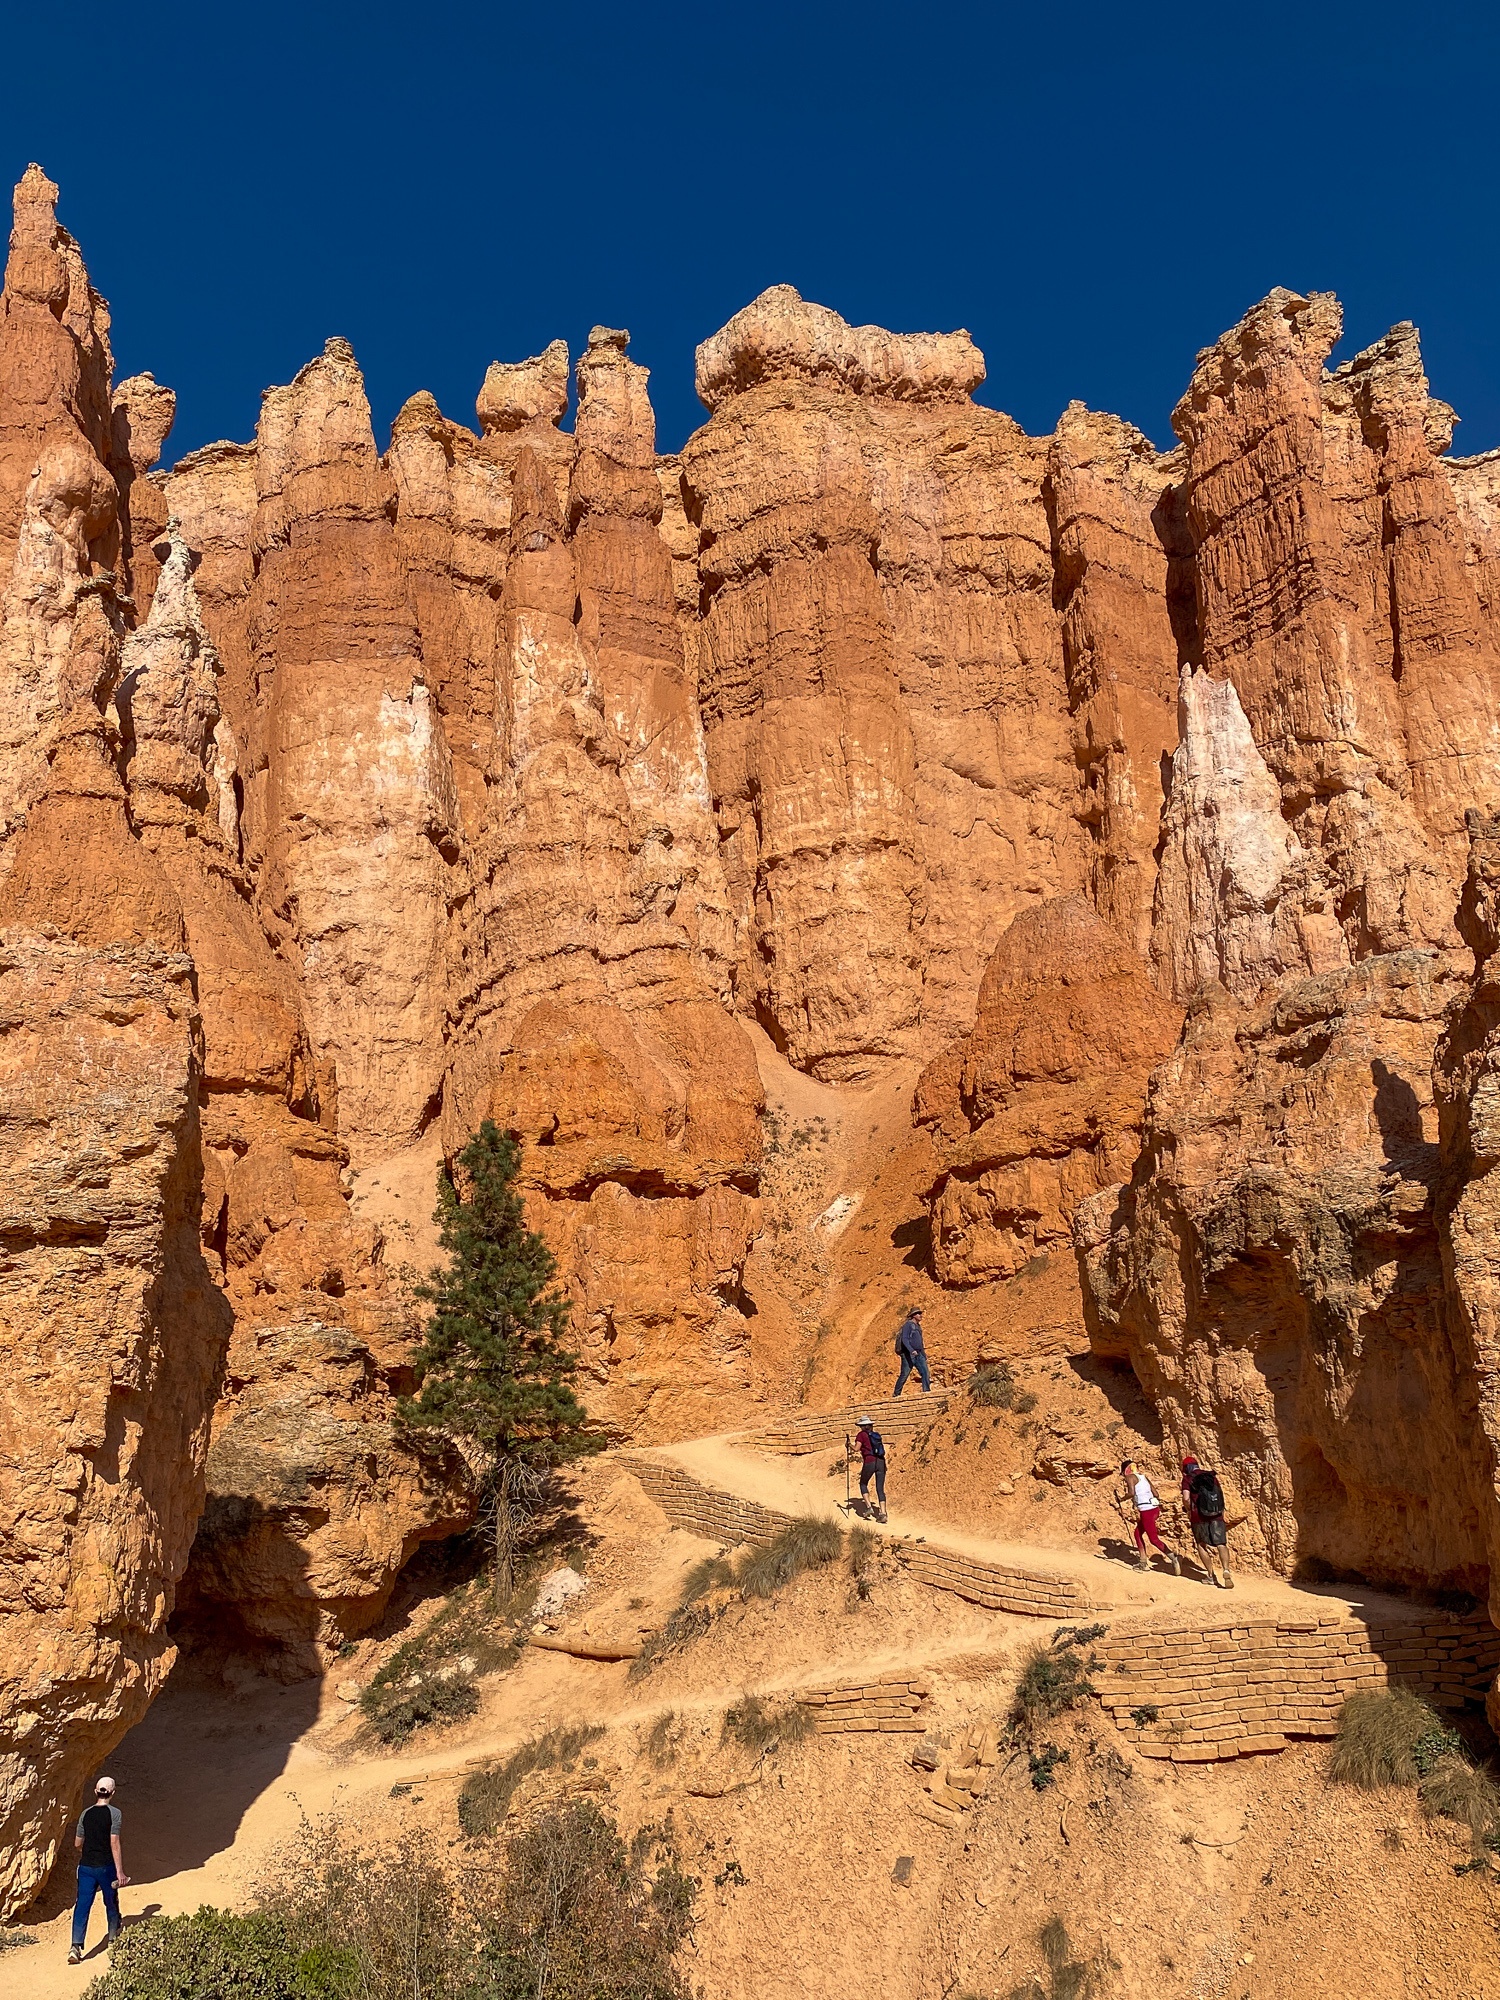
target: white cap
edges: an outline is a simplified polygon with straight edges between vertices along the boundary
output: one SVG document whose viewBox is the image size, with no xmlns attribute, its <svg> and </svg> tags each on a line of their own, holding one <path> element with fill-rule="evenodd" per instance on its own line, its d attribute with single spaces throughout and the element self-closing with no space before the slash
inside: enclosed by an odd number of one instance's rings
<svg viewBox="0 0 1500 2000">
<path fill-rule="evenodd" d="M 96 1795 L 101 1794 L 113 1795 L 116 1788 L 114 1778 L 107 1776 L 102 1776 L 96 1782 L 95 1789 Z"/>
</svg>

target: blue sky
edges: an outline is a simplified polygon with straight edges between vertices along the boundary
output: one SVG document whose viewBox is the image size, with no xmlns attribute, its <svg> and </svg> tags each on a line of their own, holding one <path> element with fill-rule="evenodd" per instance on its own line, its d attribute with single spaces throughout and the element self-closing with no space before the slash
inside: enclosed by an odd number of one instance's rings
<svg viewBox="0 0 1500 2000">
<path fill-rule="evenodd" d="M 135 11 L 82 4 L 12 13 L 0 86 L 0 167 L 11 184 L 34 157 L 62 184 L 61 212 L 112 307 L 120 373 L 148 368 L 180 394 L 169 459 L 213 438 L 251 436 L 263 386 L 287 380 L 332 332 L 350 338 L 365 369 L 380 439 L 407 394 L 428 387 L 448 414 L 468 423 L 485 366 L 565 338 L 575 354 L 595 321 L 631 328 L 634 356 L 650 365 L 662 448 L 674 448 L 702 418 L 692 391 L 693 347 L 765 286 L 784 280 L 850 318 L 908 331 L 968 326 L 988 358 L 983 399 L 1045 433 L 1071 396 L 1127 416 L 1162 444 L 1195 353 L 1275 284 L 1335 290 L 1345 303 L 1346 355 L 1406 317 L 1420 324 L 1433 389 L 1460 410 L 1459 453 L 1500 446 L 1500 130 L 1495 9 L 1436 5 L 1174 7 L 758 4 L 650 5 L 281 5 Z"/>
</svg>

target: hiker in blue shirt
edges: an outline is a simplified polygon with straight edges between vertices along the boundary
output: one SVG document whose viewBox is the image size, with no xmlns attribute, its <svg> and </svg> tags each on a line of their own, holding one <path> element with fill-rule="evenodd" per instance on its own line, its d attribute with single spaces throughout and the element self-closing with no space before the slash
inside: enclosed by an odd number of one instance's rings
<svg viewBox="0 0 1500 2000">
<path fill-rule="evenodd" d="M 900 1369 L 894 1392 L 894 1396 L 900 1396 L 911 1373 L 915 1369 L 920 1379 L 923 1393 L 930 1391 L 931 1383 L 922 1330 L 922 1307 L 911 1306 L 896 1338 L 895 1350 L 900 1358 Z"/>
</svg>

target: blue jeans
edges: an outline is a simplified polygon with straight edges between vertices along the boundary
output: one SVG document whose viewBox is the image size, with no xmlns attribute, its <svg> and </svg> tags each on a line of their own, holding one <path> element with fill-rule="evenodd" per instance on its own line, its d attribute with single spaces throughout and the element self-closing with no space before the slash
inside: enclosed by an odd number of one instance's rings
<svg viewBox="0 0 1500 2000">
<path fill-rule="evenodd" d="M 121 1922 L 114 1866 L 92 1867 L 80 1865 L 77 1872 L 77 1895 L 73 1918 L 71 1944 L 81 1949 L 84 1944 L 90 1914 L 96 1894 L 103 1894 L 108 1933 L 112 1937 L 120 1930 Z"/>
<path fill-rule="evenodd" d="M 925 1352 L 920 1351 L 913 1356 L 902 1352 L 898 1378 L 894 1391 L 894 1396 L 900 1396 L 913 1369 L 918 1373 L 924 1393 L 931 1389 L 929 1366 Z"/>
</svg>

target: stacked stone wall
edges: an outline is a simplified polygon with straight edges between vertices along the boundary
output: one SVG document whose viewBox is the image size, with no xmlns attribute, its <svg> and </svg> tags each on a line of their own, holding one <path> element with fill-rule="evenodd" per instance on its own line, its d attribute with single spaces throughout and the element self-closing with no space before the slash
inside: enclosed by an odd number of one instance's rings
<svg viewBox="0 0 1500 2000">
<path fill-rule="evenodd" d="M 631 1454 L 620 1461 L 667 1516 L 673 1527 L 727 1547 L 768 1542 L 790 1525 L 793 1517 L 702 1483 L 674 1464 Z"/>
<path fill-rule="evenodd" d="M 1500 1633 L 1486 1620 L 1445 1617 L 1367 1624 L 1329 1610 L 1310 1617 L 1124 1633 L 1099 1641 L 1095 1649 L 1104 1665 L 1096 1680 L 1101 1702 L 1143 1756 L 1182 1762 L 1207 1762 L 1284 1749 L 1291 1738 L 1330 1738 L 1336 1733 L 1340 1705 L 1353 1691 L 1406 1685 L 1444 1708 L 1482 1701 L 1500 1663 Z"/>
<path fill-rule="evenodd" d="M 842 1447 L 845 1437 L 852 1437 L 862 1417 L 870 1416 L 886 1440 L 907 1437 L 942 1414 L 949 1405 L 952 1391 L 936 1389 L 925 1395 L 914 1394 L 902 1399 L 878 1400 L 829 1412 L 788 1414 L 746 1434 L 747 1440 L 763 1451 L 789 1456 Z"/>
<path fill-rule="evenodd" d="M 925 1731 L 925 1714 L 932 1690 L 927 1678 L 891 1673 L 872 1681 L 839 1683 L 800 1692 L 798 1703 L 810 1711 L 816 1733 Z"/>
</svg>

